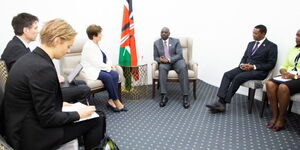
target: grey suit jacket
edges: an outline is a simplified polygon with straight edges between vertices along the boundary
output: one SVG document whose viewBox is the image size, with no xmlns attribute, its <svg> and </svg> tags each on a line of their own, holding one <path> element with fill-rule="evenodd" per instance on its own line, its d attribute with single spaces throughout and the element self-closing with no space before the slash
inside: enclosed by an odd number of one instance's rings
<svg viewBox="0 0 300 150">
<path fill-rule="evenodd" d="M 171 58 L 170 59 L 170 63 L 173 64 L 179 60 L 183 59 L 182 50 L 182 48 L 179 39 L 174 38 L 170 37 L 169 38 L 169 53 Z M 162 39 L 159 39 L 154 42 L 154 60 L 158 62 L 158 63 L 162 63 L 160 61 L 160 57 L 163 56 L 164 56 L 164 48 Z"/>
</svg>

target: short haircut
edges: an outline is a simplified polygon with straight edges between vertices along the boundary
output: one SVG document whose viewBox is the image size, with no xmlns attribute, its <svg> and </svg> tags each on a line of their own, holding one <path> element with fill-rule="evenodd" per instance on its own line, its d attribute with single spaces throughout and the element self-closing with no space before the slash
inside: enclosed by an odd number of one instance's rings
<svg viewBox="0 0 300 150">
<path fill-rule="evenodd" d="M 266 26 L 262 25 L 258 25 L 254 27 L 257 29 L 259 29 L 260 32 L 266 34 L 267 33 L 267 29 Z"/>
<path fill-rule="evenodd" d="M 72 27 L 72 26 L 65 21 L 61 19 L 55 19 L 47 22 L 45 24 L 41 30 L 40 33 L 40 37 L 41 43 L 46 45 L 50 47 L 54 47 L 55 46 L 54 43 L 55 38 L 60 38 L 62 42 L 69 41 L 73 39 L 74 39 L 77 34 L 75 30 Z"/>
<path fill-rule="evenodd" d="M 86 30 L 86 34 L 87 33 L 89 39 L 92 40 L 93 38 L 93 36 L 97 36 L 99 35 L 97 34 L 102 32 L 102 30 L 101 26 L 100 26 L 93 24 L 91 26 L 90 24 Z"/>
<path fill-rule="evenodd" d="M 11 23 L 12 26 L 14 30 L 15 35 L 19 35 L 19 36 L 23 35 L 23 29 L 24 27 L 28 27 L 31 28 L 31 26 L 32 26 L 34 22 L 38 21 L 38 18 L 35 16 L 28 13 L 21 13 L 19 14 L 13 18 L 12 22 Z"/>
</svg>

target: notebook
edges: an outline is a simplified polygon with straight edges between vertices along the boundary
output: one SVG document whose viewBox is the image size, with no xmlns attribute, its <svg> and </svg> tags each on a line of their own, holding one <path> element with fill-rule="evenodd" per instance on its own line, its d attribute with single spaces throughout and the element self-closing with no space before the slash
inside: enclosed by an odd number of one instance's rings
<svg viewBox="0 0 300 150">
<path fill-rule="evenodd" d="M 283 83 L 291 80 L 292 79 L 285 79 L 280 76 L 276 76 L 278 77 L 274 77 L 272 80 L 275 82 L 279 83 Z"/>
<path fill-rule="evenodd" d="M 76 103 L 69 106 L 63 106 L 62 109 L 63 112 L 68 112 L 77 111 L 86 107 L 87 107 L 87 106 L 79 102 Z M 94 118 L 99 117 L 99 115 L 95 112 L 93 112 L 91 116 L 84 118 L 80 119 L 80 120 L 74 122 L 78 122 Z"/>
<path fill-rule="evenodd" d="M 83 67 L 81 64 L 78 64 L 73 70 L 67 77 L 65 81 L 66 82 L 61 83 L 60 86 L 62 87 L 66 87 L 70 86 L 70 83 L 72 83 L 77 75 L 79 74 Z"/>
</svg>

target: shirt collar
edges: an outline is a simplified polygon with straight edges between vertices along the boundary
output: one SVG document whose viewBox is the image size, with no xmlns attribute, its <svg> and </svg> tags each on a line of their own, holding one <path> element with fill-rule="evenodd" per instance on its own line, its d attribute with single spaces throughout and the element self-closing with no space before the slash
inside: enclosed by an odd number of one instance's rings
<svg viewBox="0 0 300 150">
<path fill-rule="evenodd" d="M 169 42 L 169 38 L 165 40 L 162 39 L 161 39 L 164 44 L 164 40 L 165 42 L 166 40 L 167 46 Z"/>
<path fill-rule="evenodd" d="M 259 41 L 254 41 L 256 42 L 254 43 L 259 42 L 258 47 L 266 40 L 266 37 L 263 38 L 263 39 Z"/>
<path fill-rule="evenodd" d="M 27 48 L 29 48 L 29 44 L 19 36 L 15 36 L 18 37 L 25 46 Z"/>
</svg>

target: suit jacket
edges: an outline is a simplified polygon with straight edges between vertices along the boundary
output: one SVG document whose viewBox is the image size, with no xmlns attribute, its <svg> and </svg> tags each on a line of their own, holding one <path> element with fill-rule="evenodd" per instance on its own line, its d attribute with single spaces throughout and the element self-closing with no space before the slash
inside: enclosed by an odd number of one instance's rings
<svg viewBox="0 0 300 150">
<path fill-rule="evenodd" d="M 169 53 L 171 58 L 170 59 L 170 63 L 173 64 L 179 60 L 183 59 L 182 50 L 182 48 L 179 39 L 174 38 L 170 37 L 169 38 Z M 162 39 L 159 39 L 154 42 L 154 60 L 158 62 L 158 63 L 162 63 L 160 61 L 160 57 L 163 56 L 164 56 L 164 48 Z"/>
<path fill-rule="evenodd" d="M 37 47 L 32 53 L 29 53 L 19 59 L 9 73 L 6 85 L 6 91 L 4 97 L 5 130 L 8 142 L 15 150 L 36 150 L 55 149 L 59 146 L 64 135 L 63 131 L 64 125 L 74 122 L 80 118 L 78 112 L 62 112 L 62 96 L 55 67 L 51 59 L 41 48 Z"/>
<path fill-rule="evenodd" d="M 85 44 L 83 48 L 81 58 L 81 62 L 80 62 L 83 67 L 83 70 L 82 70 L 86 75 L 87 78 L 91 80 L 97 80 L 98 77 L 101 70 L 109 72 L 111 71 L 111 68 L 112 64 L 108 56 L 106 54 L 107 58 L 107 63 L 103 63 L 103 56 L 99 47 L 99 45 L 95 44 L 92 40 L 88 40 Z"/>
<path fill-rule="evenodd" d="M 255 44 L 255 41 L 249 42 L 249 43 L 243 57 L 242 58 L 240 64 L 243 63 L 247 63 L 252 64 L 256 66 L 256 70 L 260 71 L 264 71 L 267 73 L 275 67 L 277 59 L 277 55 L 278 51 L 277 49 L 277 45 L 267 39 L 264 40 L 264 41 L 252 56 L 252 50 Z"/>
<path fill-rule="evenodd" d="M 1 59 L 4 60 L 7 66 L 8 71 L 10 71 L 11 68 L 18 59 L 22 56 L 29 52 L 30 52 L 30 50 L 26 48 L 24 44 L 18 37 L 14 36 L 12 40 L 8 43 L 5 49 L 2 54 Z"/>
</svg>

